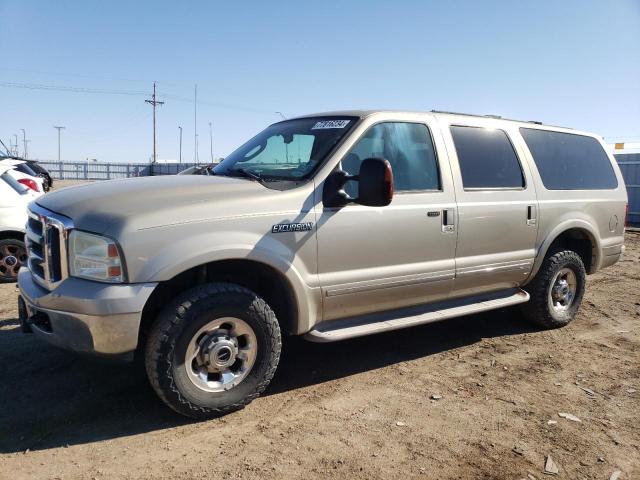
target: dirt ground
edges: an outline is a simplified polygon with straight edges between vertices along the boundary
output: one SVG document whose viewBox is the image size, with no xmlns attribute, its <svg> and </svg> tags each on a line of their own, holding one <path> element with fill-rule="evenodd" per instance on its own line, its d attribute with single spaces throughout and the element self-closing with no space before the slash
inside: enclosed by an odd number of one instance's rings
<svg viewBox="0 0 640 480">
<path fill-rule="evenodd" d="M 268 391 L 244 410 L 219 419 L 195 424 L 172 413 L 157 399 L 138 367 L 107 365 L 81 359 L 22 334 L 18 328 L 15 285 L 0 285 L 0 479 L 245 478 L 249 479 L 318 478 L 395 479 L 542 478 L 546 456 L 550 454 L 559 469 L 558 479 L 607 479 L 619 469 L 623 480 L 640 477 L 640 234 L 626 236 L 627 252 L 622 262 L 589 278 L 586 297 L 577 319 L 567 328 L 543 332 L 525 322 L 517 310 L 509 309 L 333 344 L 312 344 L 296 338 L 286 340 L 281 365 Z M 559 417 L 560 412 L 576 415 L 580 422 Z"/>
</svg>

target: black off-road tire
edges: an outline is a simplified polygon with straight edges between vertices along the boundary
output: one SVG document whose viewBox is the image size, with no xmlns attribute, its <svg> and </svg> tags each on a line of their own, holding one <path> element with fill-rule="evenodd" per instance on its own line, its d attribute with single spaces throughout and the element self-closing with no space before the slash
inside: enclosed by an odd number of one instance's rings
<svg viewBox="0 0 640 480">
<path fill-rule="evenodd" d="M 562 327 L 570 323 L 577 313 L 584 295 L 586 283 L 586 271 L 582 259 L 576 252 L 569 250 L 563 250 L 547 255 L 535 277 L 524 289 L 529 293 L 531 298 L 529 302 L 522 305 L 521 309 L 524 316 L 532 322 L 544 328 L 551 329 Z M 564 268 L 572 269 L 577 281 L 575 296 L 570 306 L 565 311 L 559 312 L 551 307 L 548 300 L 553 281 L 557 273 Z"/>
<path fill-rule="evenodd" d="M 255 293 L 243 287 L 229 283 L 211 283 L 195 287 L 177 296 L 160 314 L 151 328 L 145 350 L 145 364 L 148 377 L 152 386 L 161 399 L 171 408 L 182 415 L 197 419 L 205 419 L 223 415 L 242 408 L 260 395 L 270 383 L 278 364 L 281 350 L 281 333 L 275 314 L 266 302 Z M 184 364 L 186 346 L 195 333 L 209 321 L 224 317 L 240 318 L 252 328 L 256 336 L 258 348 L 255 362 L 249 373 L 238 385 L 224 392 L 207 392 L 196 387 L 188 378 Z"/>
</svg>

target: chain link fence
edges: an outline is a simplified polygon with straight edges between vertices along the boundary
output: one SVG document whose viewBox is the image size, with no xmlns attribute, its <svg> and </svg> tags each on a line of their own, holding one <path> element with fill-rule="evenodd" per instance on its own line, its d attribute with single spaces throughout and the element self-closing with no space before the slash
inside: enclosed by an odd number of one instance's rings
<svg viewBox="0 0 640 480">
<path fill-rule="evenodd" d="M 145 163 L 114 163 L 92 162 L 38 161 L 38 163 L 48 170 L 54 179 L 65 180 L 69 179 L 78 180 L 104 180 L 145 176 L 173 175 L 187 168 L 197 165 L 193 163 L 157 163 L 153 164 Z"/>
</svg>

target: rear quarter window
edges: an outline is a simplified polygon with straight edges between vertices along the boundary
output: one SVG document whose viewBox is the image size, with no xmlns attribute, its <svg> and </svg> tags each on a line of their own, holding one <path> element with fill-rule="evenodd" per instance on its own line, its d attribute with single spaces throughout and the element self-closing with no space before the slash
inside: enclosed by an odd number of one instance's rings
<svg viewBox="0 0 640 480">
<path fill-rule="evenodd" d="M 614 189 L 619 185 L 608 156 L 598 141 L 594 138 L 582 135 L 526 128 L 522 127 L 520 131 L 531 153 L 545 187 L 550 190 L 577 190 Z"/>
<path fill-rule="evenodd" d="M 0 177 L 0 181 L 4 181 L 14 190 L 20 194 L 24 194 L 28 192 L 28 188 L 20 183 L 14 178 L 7 173 L 3 173 Z"/>
</svg>

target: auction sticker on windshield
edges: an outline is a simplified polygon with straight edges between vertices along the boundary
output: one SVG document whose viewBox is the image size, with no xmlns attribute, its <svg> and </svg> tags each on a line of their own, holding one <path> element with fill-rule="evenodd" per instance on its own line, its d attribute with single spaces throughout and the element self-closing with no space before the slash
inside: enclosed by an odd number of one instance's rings
<svg viewBox="0 0 640 480">
<path fill-rule="evenodd" d="M 311 129 L 335 129 L 333 128 L 341 129 L 346 127 L 351 120 L 327 120 L 325 121 L 320 121 L 315 124 Z"/>
</svg>

